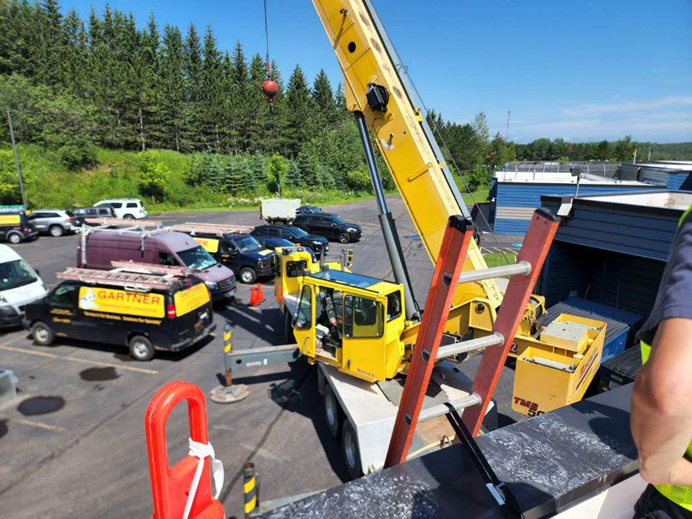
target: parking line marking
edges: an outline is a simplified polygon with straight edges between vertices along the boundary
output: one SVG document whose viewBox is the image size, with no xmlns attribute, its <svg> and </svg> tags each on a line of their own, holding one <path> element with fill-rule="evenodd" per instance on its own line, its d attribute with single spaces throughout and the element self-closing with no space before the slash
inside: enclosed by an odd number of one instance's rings
<svg viewBox="0 0 692 519">
<path fill-rule="evenodd" d="M 79 363 L 96 365 L 116 368 L 118 369 L 140 373 L 155 375 L 159 372 L 154 370 L 118 365 L 120 364 L 103 362 L 66 356 L 62 356 L 50 353 L 29 350 L 21 348 L 12 347 L 5 345 L 14 341 L 8 341 L 8 343 L 0 344 L 0 349 L 50 358 L 75 362 Z"/>
<path fill-rule="evenodd" d="M 26 425 L 40 428 L 56 432 L 66 432 L 66 429 L 62 427 L 49 425 L 41 422 L 36 422 L 23 419 L 10 419 L 10 421 L 15 421 L 22 424 Z"/>
</svg>

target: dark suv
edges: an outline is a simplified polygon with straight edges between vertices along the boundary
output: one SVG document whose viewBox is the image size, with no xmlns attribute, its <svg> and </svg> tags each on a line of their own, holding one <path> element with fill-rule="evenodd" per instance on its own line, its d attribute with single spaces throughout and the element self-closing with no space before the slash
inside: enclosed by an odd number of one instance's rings
<svg viewBox="0 0 692 519">
<path fill-rule="evenodd" d="M 293 225 L 313 234 L 319 235 L 344 244 L 357 241 L 361 238 L 362 230 L 358 224 L 345 222 L 336 215 L 326 213 L 319 215 L 298 215 L 294 221 Z"/>
<path fill-rule="evenodd" d="M 316 257 L 320 257 L 329 250 L 328 240 L 324 237 L 312 235 L 297 227 L 292 226 L 264 225 L 255 228 L 250 234 L 258 239 L 266 237 L 282 238 L 293 243 L 298 243 L 311 249 Z"/>
<path fill-rule="evenodd" d="M 73 211 L 74 217 L 74 223 L 76 226 L 91 225 L 86 223 L 86 218 L 96 218 L 100 219 L 105 218 L 114 218 L 114 212 L 112 208 L 104 206 L 102 207 L 92 207 L 78 208 Z"/>
<path fill-rule="evenodd" d="M 316 206 L 312 205 L 306 205 L 299 207 L 296 211 L 296 215 L 307 215 L 320 214 L 324 214 L 324 211 L 320 208 Z"/>
</svg>

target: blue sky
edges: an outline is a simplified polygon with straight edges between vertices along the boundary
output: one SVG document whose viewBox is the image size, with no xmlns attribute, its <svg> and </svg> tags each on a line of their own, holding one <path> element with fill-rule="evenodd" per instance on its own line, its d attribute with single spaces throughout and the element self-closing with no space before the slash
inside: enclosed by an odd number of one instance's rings
<svg viewBox="0 0 692 519">
<path fill-rule="evenodd" d="M 486 112 L 491 132 L 505 133 L 507 110 L 511 110 L 510 139 L 525 143 L 539 137 L 562 137 L 573 142 L 617 138 L 630 134 L 638 141 L 671 142 L 692 141 L 692 0 L 666 0 L 662 2 L 635 0 L 436 0 L 373 0 L 380 15 L 426 104 L 442 112 L 446 119 L 467 122 L 479 111 Z M 204 0 L 196 2 L 173 0 L 109 0 L 111 6 L 134 14 L 141 26 L 153 11 L 160 25 L 171 24 L 186 28 L 191 21 L 201 30 L 211 25 L 222 49 L 229 49 L 240 39 L 248 54 L 265 53 L 262 0 Z M 323 67 L 335 85 L 340 81 L 340 70 L 310 0 L 268 0 L 271 50 L 286 79 L 297 62 L 311 79 Z M 101 12 L 107 0 L 61 0 L 64 10 L 74 7 L 86 18 L 91 7 Z"/>
</svg>

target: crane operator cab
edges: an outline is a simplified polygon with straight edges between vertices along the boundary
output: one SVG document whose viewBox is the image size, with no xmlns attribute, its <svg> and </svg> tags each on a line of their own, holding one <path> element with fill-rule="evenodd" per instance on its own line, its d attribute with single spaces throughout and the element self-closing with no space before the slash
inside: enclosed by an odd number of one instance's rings
<svg viewBox="0 0 692 519">
<path fill-rule="evenodd" d="M 317 360 L 333 365 L 341 371 L 369 382 L 382 381 L 394 377 L 399 371 L 405 351 L 400 337 L 405 325 L 405 317 L 403 311 L 403 291 L 401 285 L 343 271 L 330 269 L 311 274 L 304 278 L 293 327 L 294 334 L 303 355 L 312 360 Z"/>
</svg>

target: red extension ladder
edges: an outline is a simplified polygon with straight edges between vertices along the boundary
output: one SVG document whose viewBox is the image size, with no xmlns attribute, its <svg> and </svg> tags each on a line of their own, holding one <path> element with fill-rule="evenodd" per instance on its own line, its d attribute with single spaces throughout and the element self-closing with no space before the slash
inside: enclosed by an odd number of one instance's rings
<svg viewBox="0 0 692 519">
<path fill-rule="evenodd" d="M 497 384 L 503 367 L 533 289 L 558 227 L 559 219 L 544 209 L 538 209 L 533 215 L 522 247 L 515 264 L 461 273 L 470 242 L 473 238 L 473 222 L 460 216 L 451 217 L 444 237 L 417 339 L 414 348 L 385 463 L 386 468 L 406 461 L 417 422 L 464 409 L 462 421 L 473 437 L 477 435 Z M 491 334 L 487 336 L 440 347 L 441 340 L 457 284 L 512 275 Z M 469 396 L 421 412 L 423 401 L 436 360 L 483 349 L 482 359 Z"/>
</svg>

